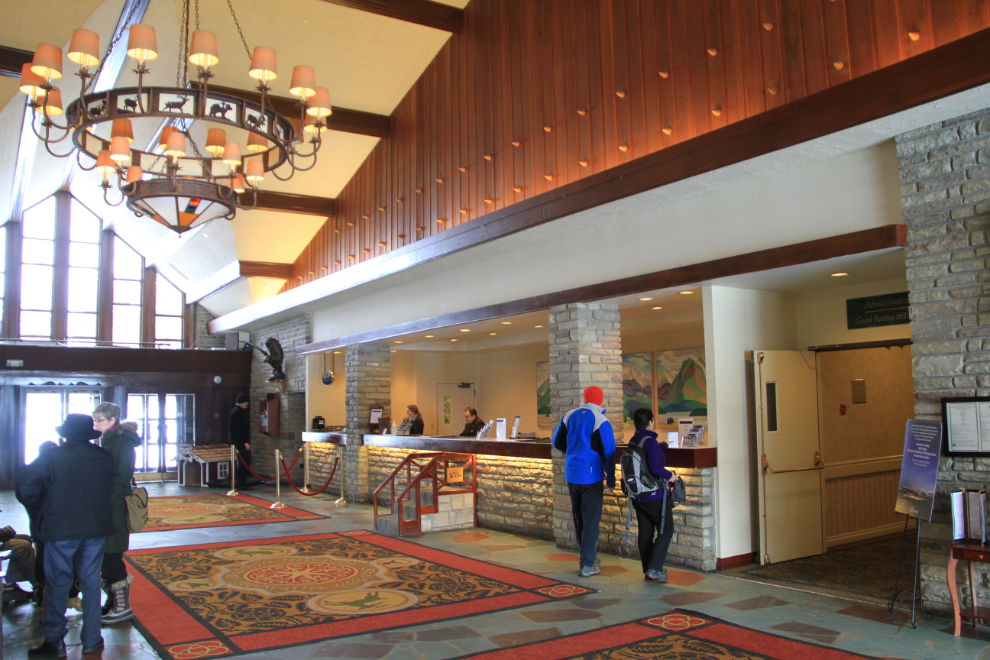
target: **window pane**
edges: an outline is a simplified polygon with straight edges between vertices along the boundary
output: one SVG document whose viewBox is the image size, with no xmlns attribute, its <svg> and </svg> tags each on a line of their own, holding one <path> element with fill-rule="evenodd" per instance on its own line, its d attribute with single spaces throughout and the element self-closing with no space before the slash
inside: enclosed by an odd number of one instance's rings
<svg viewBox="0 0 990 660">
<path fill-rule="evenodd" d="M 69 262 L 70 266 L 94 268 L 99 268 L 100 248 L 99 244 L 77 243 L 70 243 L 69 252 Z"/>
<path fill-rule="evenodd" d="M 125 280 L 115 280 L 113 284 L 113 302 L 117 303 L 132 304 L 139 305 L 141 301 L 141 283 L 137 281 Z"/>
<path fill-rule="evenodd" d="M 20 316 L 20 333 L 21 337 L 36 337 L 51 338 L 51 312 L 42 312 L 24 311 L 22 310 Z"/>
<path fill-rule="evenodd" d="M 137 433 L 143 437 L 143 423 L 144 417 L 143 396 L 136 394 L 129 394 L 127 400 L 126 411 L 123 413 L 125 418 L 141 422 Z"/>
<path fill-rule="evenodd" d="M 43 202 L 30 209 L 23 214 L 23 225 L 22 230 L 24 238 L 35 238 L 53 240 L 55 228 L 55 198 L 48 198 Z"/>
<path fill-rule="evenodd" d="M 0 227 L 0 272 L 5 271 L 5 247 L 7 231 L 6 232 L 6 227 Z M 0 290 L 0 296 L 4 295 L 1 288 Z"/>
<path fill-rule="evenodd" d="M 140 307 L 114 305 L 112 313 L 112 339 L 113 343 L 136 344 L 140 341 Z"/>
<path fill-rule="evenodd" d="M 85 313 L 68 313 L 67 317 L 67 336 L 71 338 L 95 338 L 96 332 L 96 315 Z"/>
<path fill-rule="evenodd" d="M 22 270 L 21 309 L 52 310 L 52 274 L 53 270 L 51 266 L 23 265 Z"/>
<path fill-rule="evenodd" d="M 70 414 L 80 414 L 91 415 L 96 406 L 101 403 L 100 394 L 88 392 L 68 392 L 68 408 L 67 412 Z"/>
<path fill-rule="evenodd" d="M 25 239 L 23 242 L 23 254 L 22 259 L 23 263 L 43 264 L 53 265 L 54 241 L 31 239 Z"/>
<path fill-rule="evenodd" d="M 147 418 L 150 420 L 158 420 L 159 416 L 159 403 L 157 394 L 147 395 Z"/>
<path fill-rule="evenodd" d="M 99 243 L 102 226 L 101 220 L 94 215 L 83 205 L 73 199 L 71 203 L 71 213 L 70 238 L 71 242 Z"/>
<path fill-rule="evenodd" d="M 62 422 L 62 398 L 60 392 L 27 392 L 25 398 L 25 450 L 24 455 L 25 463 L 31 463 L 38 455 L 38 446 L 45 441 L 57 441 L 57 434 L 52 427 Z"/>
<path fill-rule="evenodd" d="M 122 279 L 141 280 L 143 265 L 140 255 L 121 240 L 115 237 L 114 243 L 113 274 L 115 279 Z"/>
<path fill-rule="evenodd" d="M 165 400 L 165 418 L 173 420 L 177 417 L 177 399 L 176 395 L 167 394 Z"/>
<path fill-rule="evenodd" d="M 98 273 L 97 269 L 81 268 L 69 268 L 68 310 L 78 312 L 97 312 L 98 281 Z"/>
<path fill-rule="evenodd" d="M 180 291 L 159 274 L 156 279 L 156 313 L 160 315 L 182 316 L 182 295 Z"/>
<path fill-rule="evenodd" d="M 181 340 L 182 336 L 182 321 L 181 317 L 170 317 L 156 316 L 156 330 L 155 334 L 156 340 Z"/>
</svg>

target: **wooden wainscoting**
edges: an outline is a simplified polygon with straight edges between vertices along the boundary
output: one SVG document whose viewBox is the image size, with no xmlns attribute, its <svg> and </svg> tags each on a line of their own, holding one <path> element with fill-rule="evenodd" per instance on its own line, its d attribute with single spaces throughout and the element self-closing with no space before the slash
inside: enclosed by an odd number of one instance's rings
<svg viewBox="0 0 990 660">
<path fill-rule="evenodd" d="M 899 532 L 904 527 L 904 516 L 894 512 L 900 476 L 901 456 L 892 456 L 879 459 L 848 462 L 829 467 L 825 471 L 824 504 L 826 541 L 829 548 Z"/>
</svg>

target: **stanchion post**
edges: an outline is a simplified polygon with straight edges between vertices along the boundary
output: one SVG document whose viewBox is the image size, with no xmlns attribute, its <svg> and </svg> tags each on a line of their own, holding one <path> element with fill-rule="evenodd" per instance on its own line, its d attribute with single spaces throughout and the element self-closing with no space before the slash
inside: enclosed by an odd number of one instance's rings
<svg viewBox="0 0 990 660">
<path fill-rule="evenodd" d="M 342 505 L 348 505 L 349 503 L 345 496 L 346 473 L 344 445 L 338 445 L 338 455 L 340 459 L 339 465 L 341 470 L 341 489 L 340 498 L 334 502 L 335 504 Z"/>
<path fill-rule="evenodd" d="M 230 447 L 231 453 L 229 475 L 231 483 L 230 490 L 227 494 L 229 496 L 235 496 L 239 495 L 235 485 L 236 479 L 235 473 L 236 471 L 236 447 L 232 443 Z"/>
<path fill-rule="evenodd" d="M 280 449 L 275 449 L 276 479 L 276 501 L 269 507 L 272 509 L 281 509 L 287 506 L 281 502 L 280 497 L 281 469 L 281 460 Z"/>
<path fill-rule="evenodd" d="M 310 487 L 310 447 L 308 442 L 306 442 L 303 449 L 304 471 L 304 485 L 302 489 L 302 493 L 310 494 L 314 492 Z"/>
</svg>

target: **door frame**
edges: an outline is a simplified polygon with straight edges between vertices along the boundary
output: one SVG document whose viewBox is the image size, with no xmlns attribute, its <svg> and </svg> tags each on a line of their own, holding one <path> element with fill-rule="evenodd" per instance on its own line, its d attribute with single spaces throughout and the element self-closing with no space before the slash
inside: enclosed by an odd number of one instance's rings
<svg viewBox="0 0 990 660">
<path fill-rule="evenodd" d="M 162 442 L 162 438 L 167 436 L 165 424 L 166 420 L 165 415 L 166 395 L 191 396 L 193 409 L 187 417 L 190 421 L 193 435 L 192 444 L 195 444 L 196 428 L 196 393 L 187 391 L 175 391 L 177 388 L 129 387 L 124 393 L 124 403 L 122 407 L 122 416 L 128 417 L 127 400 L 132 395 L 158 395 L 158 415 L 156 427 L 158 436 L 157 444 L 159 448 L 159 469 L 155 471 L 141 472 L 135 472 L 136 481 L 139 475 L 145 475 L 144 480 L 153 475 L 160 475 L 161 480 L 165 481 L 167 476 L 173 474 L 178 478 L 178 473 L 181 468 L 181 460 L 176 456 L 176 467 L 174 471 L 168 469 L 165 453 L 165 443 Z M 185 434 L 185 429 L 178 429 L 181 434 Z M 176 445 L 187 444 L 179 441 Z M 146 442 L 147 438 L 142 437 L 142 441 Z"/>
<path fill-rule="evenodd" d="M 478 387 L 476 381 L 445 381 L 443 382 L 435 382 L 434 393 L 437 416 L 437 435 L 440 436 L 441 423 L 442 419 L 442 413 L 441 406 L 442 398 L 439 392 L 441 386 L 449 385 L 458 386 L 468 382 L 472 386 L 474 402 L 471 407 L 477 408 L 477 393 Z M 459 424 L 453 424 L 455 429 Z"/>
<path fill-rule="evenodd" d="M 53 439 L 57 439 L 53 429 L 63 421 L 65 414 L 65 395 L 71 392 L 99 393 L 101 403 L 108 400 L 105 385 L 97 384 L 95 385 L 19 385 L 18 402 L 17 436 L 15 461 L 17 466 L 24 465 L 26 438 L 26 399 L 28 393 L 58 392 L 63 396 L 61 418 L 52 426 L 53 434 Z"/>
</svg>

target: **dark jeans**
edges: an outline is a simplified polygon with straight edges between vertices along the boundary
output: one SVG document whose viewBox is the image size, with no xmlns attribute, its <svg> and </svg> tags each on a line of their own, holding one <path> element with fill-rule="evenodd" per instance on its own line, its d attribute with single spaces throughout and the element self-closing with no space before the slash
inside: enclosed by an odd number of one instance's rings
<svg viewBox="0 0 990 660">
<path fill-rule="evenodd" d="M 661 499 L 643 503 L 633 500 L 638 522 L 638 544 L 644 573 L 649 569 L 662 571 L 674 531 L 672 497 L 665 497 Z M 666 516 L 663 527 L 663 532 L 659 533 L 664 508 L 666 508 Z"/>
<path fill-rule="evenodd" d="M 595 564 L 600 523 L 603 504 L 603 484 L 600 482 L 595 484 L 568 484 L 577 541 L 580 549 L 580 567 L 590 567 Z"/>
<path fill-rule="evenodd" d="M 103 580 L 105 580 L 108 586 L 127 578 L 126 566 L 123 560 L 123 553 L 104 553 L 102 562 L 101 573 Z"/>
<path fill-rule="evenodd" d="M 67 631 L 65 613 L 73 580 L 76 575 L 82 588 L 83 620 L 81 639 L 84 646 L 97 645 L 101 639 L 101 603 L 100 570 L 106 537 L 93 538 L 49 541 L 45 543 L 45 559 L 46 585 L 44 597 L 44 632 L 46 640 L 52 642 L 63 639 Z"/>
<path fill-rule="evenodd" d="M 241 487 L 246 486 L 249 474 L 246 466 L 251 466 L 251 451 L 246 449 L 242 446 L 237 447 L 240 457 L 237 462 L 236 475 L 236 486 Z"/>
</svg>

